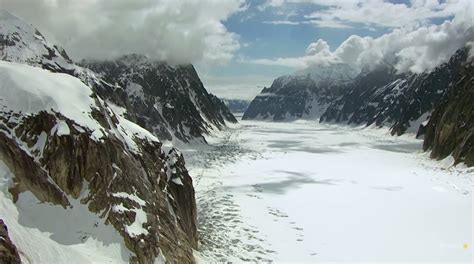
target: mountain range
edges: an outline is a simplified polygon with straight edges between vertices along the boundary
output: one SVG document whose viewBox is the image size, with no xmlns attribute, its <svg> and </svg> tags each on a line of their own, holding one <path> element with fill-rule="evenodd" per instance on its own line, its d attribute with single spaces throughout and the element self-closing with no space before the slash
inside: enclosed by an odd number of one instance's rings
<svg viewBox="0 0 474 264">
<path fill-rule="evenodd" d="M 472 98 L 472 58 L 469 47 L 464 47 L 455 52 L 450 59 L 432 70 L 420 73 L 399 73 L 392 64 L 375 65 L 370 69 L 364 69 L 358 73 L 347 65 L 341 64 L 317 65 L 291 75 L 283 76 L 275 79 L 271 87 L 263 89 L 250 104 L 242 119 L 258 119 L 278 121 L 285 121 L 303 118 L 325 122 L 382 127 L 387 127 L 393 135 L 401 135 L 407 132 L 416 133 L 419 138 L 427 133 L 424 150 L 433 150 L 432 157 L 442 159 L 453 153 L 456 162 L 465 162 L 472 166 L 472 157 L 474 149 L 472 145 L 474 124 L 471 119 L 474 114 L 471 105 L 465 98 Z M 448 100 L 459 108 L 455 110 L 446 106 Z M 446 124 L 453 124 L 453 131 L 446 132 Z M 428 122 L 428 129 L 425 127 Z"/>
<path fill-rule="evenodd" d="M 91 220 L 78 220 L 71 230 L 60 230 L 62 239 L 69 241 L 93 239 L 98 243 L 106 244 L 118 233 L 117 243 L 122 245 L 122 258 L 133 263 L 153 263 L 157 260 L 184 263 L 194 263 L 193 249 L 197 249 L 196 205 L 192 180 L 188 173 L 183 156 L 176 148 L 162 145 L 167 141 L 205 143 L 207 133 L 225 128 L 227 122 L 236 123 L 234 116 L 221 100 L 207 92 L 192 65 L 171 65 L 163 61 L 154 61 L 142 55 L 130 55 L 108 61 L 90 61 L 74 62 L 61 47 L 51 44 L 35 27 L 6 11 L 0 11 L 0 140 L 0 173 L 6 177 L 7 189 L 0 193 L 11 212 L 2 212 L 8 223 L 14 223 L 14 232 L 30 232 L 13 216 L 25 213 L 22 208 L 44 203 L 45 212 L 35 216 L 50 221 L 34 223 L 49 227 L 45 230 L 52 233 L 63 225 L 49 223 L 67 223 L 71 220 L 60 218 L 64 213 L 47 214 L 47 210 L 61 208 L 66 212 L 80 212 L 81 208 L 86 208 L 80 217 L 90 216 Z M 37 256 L 39 262 L 49 262 L 47 254 L 37 255 L 37 247 L 24 240 L 21 248 L 29 252 L 20 252 L 10 243 L 0 243 L 0 250 L 0 263 L 20 260 L 19 254 Z M 46 248 L 64 252 L 62 240 L 47 239 L 38 235 L 36 242 L 44 241 Z M 1 221 L 1 240 L 11 242 L 7 226 Z M 68 253 L 80 259 L 85 255 L 74 255 L 74 249 Z"/>
</svg>

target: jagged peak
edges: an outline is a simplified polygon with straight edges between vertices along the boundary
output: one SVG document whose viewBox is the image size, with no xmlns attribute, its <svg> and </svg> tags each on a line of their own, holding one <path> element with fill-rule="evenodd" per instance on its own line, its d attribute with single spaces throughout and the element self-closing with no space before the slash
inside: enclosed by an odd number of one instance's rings
<svg viewBox="0 0 474 264">
<path fill-rule="evenodd" d="M 357 68 L 345 63 L 330 63 L 326 64 L 315 64 L 310 66 L 305 69 L 296 72 L 292 75 L 301 76 L 309 76 L 319 86 L 325 86 L 333 84 L 341 84 L 352 80 L 361 72 Z"/>
<path fill-rule="evenodd" d="M 45 41 L 44 36 L 32 25 L 28 23 L 19 17 L 3 9 L 0 9 L 0 34 L 6 36 L 16 33 L 17 34 L 23 34 L 23 36 L 16 36 L 19 37 L 23 37 L 27 35 L 35 36 L 38 40 Z"/>
<path fill-rule="evenodd" d="M 48 65 L 50 66 L 45 68 L 57 67 L 60 65 L 64 67 L 72 63 L 64 49 L 48 42 L 44 36 L 36 28 L 19 17 L 5 10 L 0 10 L 0 59 L 2 60 L 20 63 L 25 63 L 35 66 L 41 65 L 43 66 Z"/>
</svg>

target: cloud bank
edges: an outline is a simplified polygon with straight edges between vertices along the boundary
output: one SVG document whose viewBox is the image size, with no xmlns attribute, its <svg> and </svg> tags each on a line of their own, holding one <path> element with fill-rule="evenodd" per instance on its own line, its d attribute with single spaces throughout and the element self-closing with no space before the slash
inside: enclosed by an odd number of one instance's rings
<svg viewBox="0 0 474 264">
<path fill-rule="evenodd" d="M 222 22 L 235 13 L 245 9 L 245 3 L 241 0 L 185 0 L 179 1 L 159 0 L 7 0 L 0 0 L 0 7 L 23 18 L 37 27 L 48 38 L 64 47 L 74 59 L 89 58 L 104 59 L 126 54 L 135 53 L 144 54 L 152 58 L 168 61 L 172 63 L 192 63 L 196 62 L 213 63 L 221 63 L 229 61 L 240 47 L 237 35 L 228 31 Z"/>
<path fill-rule="evenodd" d="M 408 27 L 396 28 L 391 32 L 376 38 L 353 35 L 340 44 L 335 50 L 331 51 L 328 44 L 322 39 L 309 45 L 304 56 L 287 58 L 262 59 L 248 60 L 249 63 L 286 66 L 301 69 L 317 64 L 340 63 L 347 63 L 359 69 L 376 66 L 381 63 L 393 64 L 399 72 L 413 72 L 417 73 L 429 70 L 446 61 L 456 50 L 465 46 L 470 42 L 474 41 L 473 4 L 470 0 L 456 3 L 463 6 L 462 10 L 457 12 L 454 18 L 446 21 L 439 25 L 427 25 L 416 28 Z"/>
<path fill-rule="evenodd" d="M 297 4 L 313 4 L 320 7 L 318 10 L 305 15 L 296 21 L 285 21 L 279 20 L 280 24 L 288 24 L 292 25 L 307 24 L 311 24 L 316 27 L 331 28 L 378 27 L 394 28 L 410 26 L 411 27 L 417 27 L 428 24 L 433 19 L 450 17 L 462 11 L 465 6 L 464 3 L 471 0 L 449 0 L 445 1 L 431 0 L 412 0 L 408 3 L 392 3 L 386 0 L 353 0 L 349 1 L 331 0 L 268 0 L 260 6 L 260 10 L 264 10 L 270 8 L 277 10 L 285 6 L 297 6 Z"/>
</svg>

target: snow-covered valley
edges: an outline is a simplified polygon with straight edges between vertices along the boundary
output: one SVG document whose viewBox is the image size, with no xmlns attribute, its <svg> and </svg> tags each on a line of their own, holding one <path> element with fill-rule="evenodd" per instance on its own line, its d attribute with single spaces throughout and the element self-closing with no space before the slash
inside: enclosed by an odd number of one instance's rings
<svg viewBox="0 0 474 264">
<path fill-rule="evenodd" d="M 239 125 L 225 131 L 211 139 L 209 148 L 183 148 L 190 173 L 194 179 L 198 211 L 198 226 L 201 243 L 199 255 L 205 262 L 240 261 L 310 262 L 421 262 L 449 262 L 472 263 L 473 253 L 473 204 L 474 170 L 460 166 L 452 167 L 449 159 L 438 161 L 430 160 L 427 154 L 420 151 L 422 142 L 410 134 L 398 137 L 390 136 L 386 129 L 378 129 L 343 126 L 306 121 L 297 121 L 289 123 L 277 123 L 254 121 L 241 121 Z"/>
</svg>

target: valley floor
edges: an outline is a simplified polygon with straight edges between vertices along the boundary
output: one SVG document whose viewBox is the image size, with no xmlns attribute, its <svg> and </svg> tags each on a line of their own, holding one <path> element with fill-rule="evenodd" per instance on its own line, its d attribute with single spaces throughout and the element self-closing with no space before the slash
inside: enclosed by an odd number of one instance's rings
<svg viewBox="0 0 474 264">
<path fill-rule="evenodd" d="M 422 142 L 411 135 L 392 137 L 383 129 L 367 129 L 302 121 L 287 123 L 276 123 L 253 121 L 241 121 L 239 125 L 222 133 L 211 140 L 211 146 L 204 148 L 189 148 L 184 150 L 190 172 L 194 179 L 198 209 L 199 234 L 201 238 L 200 252 L 195 254 L 204 260 L 217 262 L 228 261 L 324 262 L 328 261 L 343 262 L 350 261 L 369 262 L 458 262 L 471 263 L 473 256 L 473 205 L 474 169 L 450 166 L 450 160 L 434 161 L 420 151 Z"/>
</svg>

